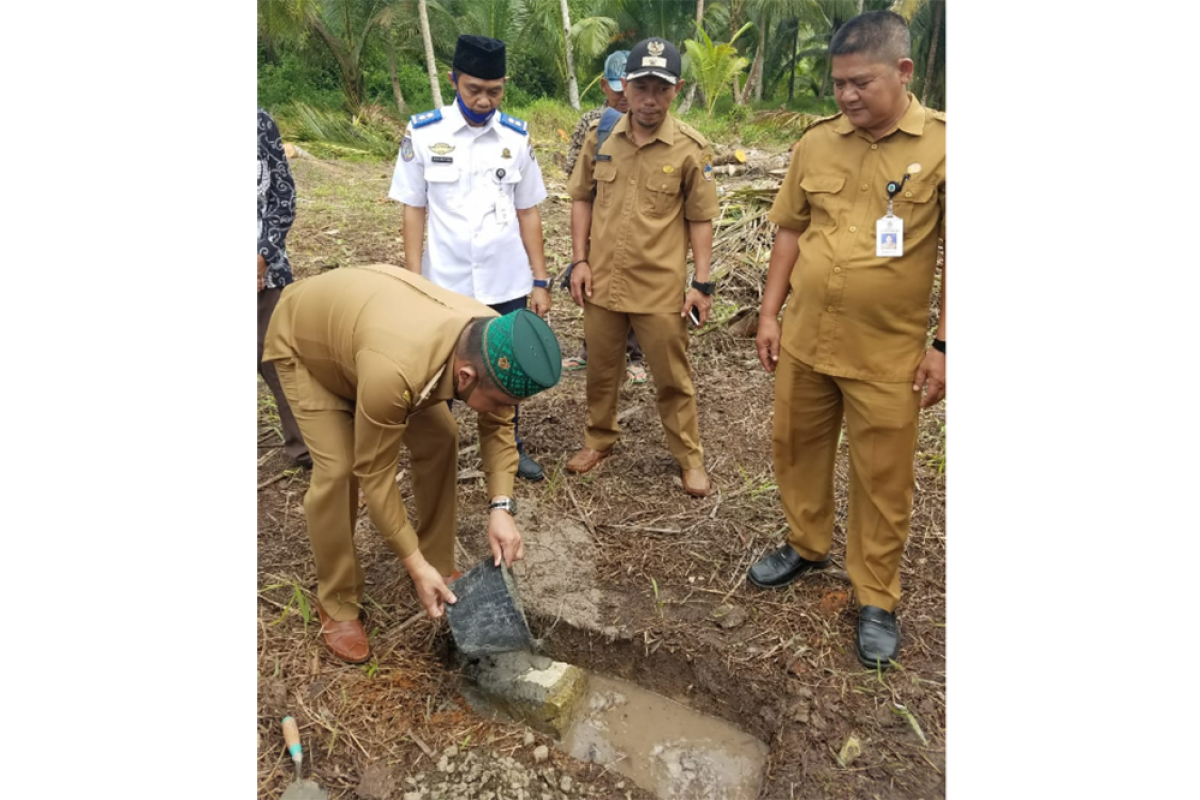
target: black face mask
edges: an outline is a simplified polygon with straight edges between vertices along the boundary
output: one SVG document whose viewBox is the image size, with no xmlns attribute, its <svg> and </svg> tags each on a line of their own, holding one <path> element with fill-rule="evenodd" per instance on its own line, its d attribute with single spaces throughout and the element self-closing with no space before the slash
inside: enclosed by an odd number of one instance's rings
<svg viewBox="0 0 1200 800">
<path fill-rule="evenodd" d="M 476 374 L 466 388 L 460 391 L 457 386 L 457 380 L 456 378 L 454 395 L 456 399 L 462 402 L 467 403 L 474 392 L 479 385 L 479 379 Z"/>
</svg>

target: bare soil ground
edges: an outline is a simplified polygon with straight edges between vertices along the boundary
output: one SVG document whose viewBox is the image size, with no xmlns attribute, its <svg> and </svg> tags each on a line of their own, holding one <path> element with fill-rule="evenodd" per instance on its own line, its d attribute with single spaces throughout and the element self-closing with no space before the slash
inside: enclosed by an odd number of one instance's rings
<svg viewBox="0 0 1200 800">
<path fill-rule="evenodd" d="M 599 581 L 629 598 L 610 621 L 623 635 L 603 638 L 544 618 L 530 621 L 552 656 L 642 685 L 734 723 L 765 741 L 771 751 L 761 798 L 932 798 L 945 796 L 945 654 L 944 405 L 922 413 L 912 531 L 902 566 L 901 665 L 882 675 L 861 669 L 854 655 L 856 605 L 843 566 L 847 445 L 843 443 L 835 483 L 841 508 L 834 544 L 835 567 L 777 592 L 761 592 L 743 581 L 748 565 L 784 538 L 786 527 L 770 460 L 772 380 L 757 363 L 752 341 L 725 325 L 694 335 L 691 351 L 707 465 L 719 493 L 702 500 L 685 497 L 655 410 L 653 382 L 622 390 L 622 438 L 614 455 L 589 477 L 566 476 L 561 467 L 582 443 L 586 409 L 583 373 L 565 374 L 560 384 L 522 407 L 522 432 L 531 453 L 548 471 L 546 482 L 518 484 L 518 495 L 594 528 Z M 259 394 L 258 781 L 260 798 L 279 798 L 293 774 L 278 733 L 280 717 L 289 713 L 299 720 L 315 779 L 335 797 L 400 798 L 416 787 L 404 779 L 435 773 L 442 749 L 453 745 L 489 764 L 508 757 L 533 770 L 533 749 L 520 726 L 487 720 L 471 712 L 459 693 L 455 658 L 446 627 L 424 618 L 404 572 L 362 513 L 357 541 L 368 581 L 366 623 L 375 656 L 366 666 L 348 666 L 330 656 L 319 638 L 314 601 L 315 581 L 301 505 L 309 474 L 292 467 L 278 446 L 278 422 L 262 381 Z M 300 209 L 287 245 L 299 278 L 355 263 L 402 263 L 401 207 L 386 198 L 393 164 L 301 161 L 293 162 Z M 649 797 L 598 766 L 577 763 L 552 750 L 548 764 L 559 772 L 522 791 L 524 797 Z M 560 275 L 569 260 L 568 209 L 561 170 L 542 157 L 550 197 L 542 206 L 550 271 Z M 483 481 L 470 477 L 460 482 L 460 538 L 469 553 L 485 553 Z M 582 341 L 582 315 L 565 293 L 556 291 L 550 321 L 569 355 Z M 473 415 L 459 404 L 461 471 L 479 467 Z M 734 606 L 745 621 L 724 628 L 713 613 L 721 605 Z M 837 756 L 851 735 L 861 742 L 861 755 L 844 765 Z M 406 471 L 400 482 L 407 503 L 412 495 Z M 765 251 L 749 256 L 765 274 Z M 567 793 L 557 783 L 563 774 L 574 781 Z M 739 305 L 750 306 L 755 298 L 744 290 Z M 518 797 L 517 789 L 506 786 L 500 797 Z"/>
</svg>

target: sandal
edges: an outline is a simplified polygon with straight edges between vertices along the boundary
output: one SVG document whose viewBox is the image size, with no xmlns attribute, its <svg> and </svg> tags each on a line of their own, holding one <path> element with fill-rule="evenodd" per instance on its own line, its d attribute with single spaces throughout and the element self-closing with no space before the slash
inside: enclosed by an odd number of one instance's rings
<svg viewBox="0 0 1200 800">
<path fill-rule="evenodd" d="M 565 371 L 578 371 L 586 368 L 587 361 L 581 357 L 575 356 L 562 359 L 562 369 Z"/>
<path fill-rule="evenodd" d="M 627 376 L 630 383 L 636 385 L 645 384 L 647 380 L 647 373 L 644 365 L 640 363 L 631 363 L 627 365 Z"/>
</svg>

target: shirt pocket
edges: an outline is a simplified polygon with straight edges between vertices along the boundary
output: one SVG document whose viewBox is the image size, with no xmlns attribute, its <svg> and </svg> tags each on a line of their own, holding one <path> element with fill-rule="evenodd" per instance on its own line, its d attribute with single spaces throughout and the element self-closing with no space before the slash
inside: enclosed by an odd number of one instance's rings
<svg viewBox="0 0 1200 800">
<path fill-rule="evenodd" d="M 905 221 L 905 239 L 910 239 L 913 232 L 936 222 L 938 213 L 937 188 L 933 183 L 918 183 L 910 181 L 902 192 L 898 193 L 893 202 L 894 214 Z"/>
<path fill-rule="evenodd" d="M 800 185 L 805 194 L 807 202 L 811 210 L 811 224 L 818 227 L 823 227 L 836 224 L 836 217 L 837 197 L 845 185 L 845 177 L 828 175 L 805 175 L 802 179 Z"/>
<path fill-rule="evenodd" d="M 668 216 L 679 209 L 681 184 L 680 178 L 676 176 L 661 173 L 653 174 L 647 179 L 644 187 L 643 204 L 643 213 L 647 216 L 656 218 Z"/>
<path fill-rule="evenodd" d="M 610 162 L 596 162 L 593 173 L 596 184 L 596 203 L 602 207 L 608 207 L 612 205 L 616 192 L 616 165 Z"/>
<path fill-rule="evenodd" d="M 457 205 L 461 196 L 460 187 L 461 168 L 453 165 L 435 164 L 425 168 L 425 179 L 429 187 L 429 193 L 433 200 L 447 206 Z"/>
<path fill-rule="evenodd" d="M 498 188 L 499 193 L 510 201 L 514 198 L 516 188 L 522 178 L 520 170 L 510 167 L 501 166 L 490 169 L 486 176 L 489 182 Z M 499 173 L 503 170 L 503 176 Z"/>
</svg>

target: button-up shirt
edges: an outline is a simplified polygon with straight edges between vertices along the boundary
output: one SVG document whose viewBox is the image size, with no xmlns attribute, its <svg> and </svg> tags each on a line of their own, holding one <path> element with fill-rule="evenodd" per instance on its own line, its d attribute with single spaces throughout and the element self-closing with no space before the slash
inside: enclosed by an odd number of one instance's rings
<svg viewBox="0 0 1200 800">
<path fill-rule="evenodd" d="M 820 372 L 834 376 L 884 382 L 911 381 L 924 353 L 937 255 L 937 239 L 945 236 L 946 160 L 944 114 L 923 108 L 910 92 L 908 109 L 893 130 L 875 140 L 840 114 L 820 122 L 806 132 L 794 149 L 791 164 L 768 218 L 779 226 L 800 232 L 799 255 L 791 276 L 791 294 L 784 312 L 781 345 L 796 358 Z M 901 181 L 912 163 L 921 167 L 894 197 L 894 215 L 904 220 L 903 257 L 876 256 L 876 221 L 887 213 L 887 182 Z"/>
<path fill-rule="evenodd" d="M 481 303 L 435 285 L 406 270 L 383 264 L 343 268 L 293 284 L 284 293 L 272 316 L 264 349 L 264 360 L 292 360 L 295 364 L 299 407 L 309 411 L 340 410 L 354 415 L 353 473 L 361 484 L 370 518 L 397 555 L 404 559 L 418 549 L 417 535 L 407 516 L 396 482 L 400 446 L 408 425 L 422 412 L 453 397 L 453 356 L 460 334 L 474 317 L 495 317 L 497 313 Z M 518 462 L 512 408 L 498 414 L 479 414 L 480 451 L 490 496 L 511 495 Z"/>
<path fill-rule="evenodd" d="M 548 196 L 528 135 L 501 124 L 498 110 L 485 126 L 470 127 L 455 102 L 441 109 L 442 119 L 425 125 L 408 125 L 388 196 L 407 205 L 427 208 L 429 234 L 421 265 L 421 274 L 435 283 L 491 306 L 528 295 L 532 288 L 533 274 L 521 237 L 515 211 L 534 207 Z"/>
<path fill-rule="evenodd" d="M 631 115 L 627 112 L 615 125 L 596 160 L 597 123 L 590 129 L 567 186 L 572 200 L 593 202 L 588 262 L 593 275 L 593 295 L 588 301 L 610 310 L 627 313 L 679 313 L 686 290 L 687 221 L 712 220 L 718 213 L 717 195 L 712 180 L 710 146 L 701 134 L 668 113 L 651 141 L 638 147 L 629 130 Z"/>
</svg>

